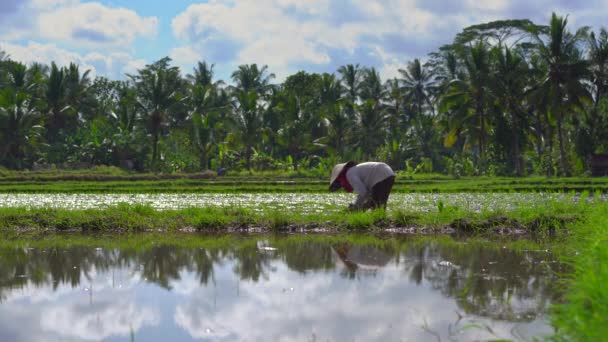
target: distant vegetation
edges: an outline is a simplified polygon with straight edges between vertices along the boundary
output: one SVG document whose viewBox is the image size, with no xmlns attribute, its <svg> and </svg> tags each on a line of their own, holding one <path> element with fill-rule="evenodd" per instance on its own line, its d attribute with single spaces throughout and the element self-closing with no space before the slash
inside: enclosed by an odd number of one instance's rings
<svg viewBox="0 0 608 342">
<path fill-rule="evenodd" d="M 586 175 L 589 171 L 589 156 L 608 151 L 608 32 L 604 29 L 595 32 L 584 26 L 572 32 L 565 18 L 554 14 L 546 27 L 524 20 L 497 21 L 466 28 L 449 44 L 423 58 L 405 62 L 396 79 L 381 80 L 378 70 L 355 64 L 343 65 L 333 74 L 318 74 L 301 71 L 287 77 L 282 84 L 273 83 L 274 76 L 267 66 L 241 65 L 232 73 L 230 85 L 214 78 L 214 64 L 202 61 L 186 76 L 167 57 L 153 63 L 120 81 L 98 77 L 94 78 L 74 64 L 64 67 L 34 63 L 27 66 L 0 52 L 0 164 L 7 169 L 82 168 L 99 165 L 115 166 L 139 171 L 196 172 L 208 169 L 293 171 L 315 169 L 325 171 L 337 161 L 379 159 L 409 173 L 440 173 L 460 176 L 475 175 Z"/>
</svg>

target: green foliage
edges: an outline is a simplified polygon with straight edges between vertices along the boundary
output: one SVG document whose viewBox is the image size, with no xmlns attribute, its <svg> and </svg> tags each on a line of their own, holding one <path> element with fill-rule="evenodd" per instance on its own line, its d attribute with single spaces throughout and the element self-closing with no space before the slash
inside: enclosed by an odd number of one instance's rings
<svg viewBox="0 0 608 342">
<path fill-rule="evenodd" d="M 435 172 L 461 177 L 472 175 L 588 175 L 590 155 L 608 152 L 608 66 L 608 34 L 605 28 L 593 33 L 587 26 L 572 31 L 566 18 L 553 13 L 547 27 L 525 20 L 502 20 L 472 25 L 456 35 L 452 43 L 422 58 L 402 62 L 405 66 L 394 79 L 382 80 L 376 68 L 352 64 L 340 66 L 335 72 L 322 74 L 300 71 L 286 77 L 282 84 L 272 84 L 274 76 L 266 65 L 242 64 L 231 74 L 232 86 L 214 78 L 214 65 L 205 61 L 198 62 L 191 75 L 186 75 L 166 57 L 144 67 L 122 81 L 112 81 L 102 77 L 91 79 L 89 70 L 81 70 L 73 63 L 66 66 L 34 64 L 27 66 L 0 55 L 0 164 L 11 169 L 112 165 L 135 171 L 184 172 L 223 168 L 235 173 L 268 171 L 304 175 L 323 175 L 330 168 L 318 160 L 383 160 L 398 170 L 405 167 L 408 175 Z"/>
<path fill-rule="evenodd" d="M 576 235 L 567 246 L 567 258 L 575 270 L 569 275 L 565 285 L 568 290 L 562 303 L 556 305 L 552 319 L 553 323 L 557 328 L 557 340 L 568 340 L 587 341 L 600 340 L 608 336 L 608 327 L 605 320 L 608 315 L 608 290 L 605 285 L 608 280 L 608 266 L 604 261 L 608 256 L 608 221 L 605 214 L 608 209 L 604 202 L 602 204 L 591 208 L 586 214 L 584 221 L 578 222 L 573 230 Z"/>
</svg>

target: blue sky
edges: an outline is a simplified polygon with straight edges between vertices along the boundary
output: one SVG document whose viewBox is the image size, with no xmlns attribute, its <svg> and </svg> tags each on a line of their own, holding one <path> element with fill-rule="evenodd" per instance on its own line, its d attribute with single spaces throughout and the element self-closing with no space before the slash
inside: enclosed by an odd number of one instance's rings
<svg viewBox="0 0 608 342">
<path fill-rule="evenodd" d="M 0 47 L 14 59 L 29 63 L 35 61 L 64 65 L 72 61 L 92 70 L 95 74 L 117 79 L 165 56 L 169 56 L 188 74 L 196 62 L 204 60 L 215 64 L 217 77 L 228 80 L 230 74 L 239 64 L 252 63 L 268 65 L 279 81 L 286 76 L 299 70 L 319 72 L 335 72 L 340 65 L 352 63 L 376 67 L 384 78 L 395 76 L 398 69 L 414 58 L 425 58 L 426 54 L 451 41 L 455 34 L 466 26 L 499 19 L 529 18 L 540 24 L 547 23 L 552 11 L 569 16 L 571 31 L 585 24 L 597 28 L 608 25 L 608 0 L 575 1 L 571 0 L 468 0 L 458 1 L 424 0 L 212 0 L 197 2 L 181 0 L 160 1 L 144 0 L 0 0 Z"/>
</svg>

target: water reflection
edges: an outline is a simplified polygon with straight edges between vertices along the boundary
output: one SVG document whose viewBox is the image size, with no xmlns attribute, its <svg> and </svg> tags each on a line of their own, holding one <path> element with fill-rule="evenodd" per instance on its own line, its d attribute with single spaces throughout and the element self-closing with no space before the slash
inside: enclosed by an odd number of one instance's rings
<svg viewBox="0 0 608 342">
<path fill-rule="evenodd" d="M 552 287 L 556 280 L 555 273 L 564 271 L 547 250 L 517 252 L 495 246 L 462 243 L 447 247 L 436 243 L 380 242 L 370 245 L 289 240 L 272 240 L 273 245 L 263 238 L 256 238 L 258 243 L 246 243 L 234 248 L 186 248 L 162 245 L 143 250 L 70 247 L 0 249 L 0 341 L 60 340 L 178 340 L 201 339 L 224 340 L 409 340 L 521 338 L 552 332 L 544 319 L 549 303 L 557 299 Z"/>
</svg>

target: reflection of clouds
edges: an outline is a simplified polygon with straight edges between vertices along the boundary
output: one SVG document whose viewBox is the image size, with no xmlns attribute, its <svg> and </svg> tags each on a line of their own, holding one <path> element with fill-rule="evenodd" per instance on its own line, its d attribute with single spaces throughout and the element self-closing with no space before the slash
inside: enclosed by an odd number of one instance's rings
<svg viewBox="0 0 608 342">
<path fill-rule="evenodd" d="M 199 260 L 192 251 L 161 249 L 168 254 L 151 253 L 176 262 L 161 269 L 172 274 L 167 279 L 170 291 L 142 279 L 140 261 L 132 262 L 126 254 L 106 264 L 96 259 L 98 267 L 82 265 L 82 270 L 75 270 L 80 280 L 79 287 L 71 287 L 72 281 L 62 281 L 54 291 L 50 282 L 26 283 L 23 288 L 5 289 L 5 301 L 0 304 L 0 341 L 98 340 L 124 338 L 132 332 L 144 339 L 163 339 L 157 331 L 167 335 L 212 340 L 437 340 L 431 332 L 438 333 L 442 340 L 463 340 L 507 338 L 521 339 L 552 331 L 541 313 L 551 301 L 544 289 L 551 278 L 532 266 L 544 267 L 541 263 L 548 257 L 523 259 L 503 252 L 453 250 L 436 247 L 406 249 L 397 255 L 387 250 L 386 255 L 364 251 L 349 254 L 348 260 L 377 264 L 371 272 L 360 267 L 348 274 L 346 265 L 329 249 L 307 247 L 295 250 L 279 249 L 266 257 L 261 265 L 248 265 L 268 276 L 254 281 L 235 272 L 236 266 L 259 257 L 257 249 L 227 253 L 213 261 L 212 277 L 202 285 L 199 272 L 211 262 L 205 258 Z M 526 313 L 525 323 L 514 323 L 504 319 Z M 459 329 L 473 324 L 481 328 Z M 507 315 L 495 315 L 503 309 Z M 169 317 L 161 320 L 161 312 Z M 249 275 L 252 269 L 242 268 Z M 148 257 L 150 252 L 136 257 Z M 65 272 L 73 271 L 70 265 Z M 474 284 L 465 286 L 471 279 Z M 57 279 L 69 279 L 60 275 Z"/>
<path fill-rule="evenodd" d="M 207 303 L 196 302 L 196 306 L 189 305 L 185 308 L 179 305 L 176 309 L 174 319 L 176 324 L 184 329 L 194 338 L 201 338 L 225 339 L 233 334 L 231 327 L 230 328 L 231 322 L 225 322 L 221 321 L 221 318 L 209 314 L 212 310 L 212 306 Z"/>
<path fill-rule="evenodd" d="M 42 311 L 40 323 L 42 330 L 54 332 L 63 337 L 87 340 L 101 340 L 116 335 L 127 336 L 131 331 L 135 332 L 145 325 L 151 326 L 158 325 L 160 321 L 160 312 L 151 308 L 137 308 L 133 300 L 127 301 L 118 301 L 115 295 L 101 300 L 97 300 L 93 306 L 76 302 L 65 305 L 49 307 Z"/>
<path fill-rule="evenodd" d="M 434 340 L 433 336 L 421 328 L 425 325 L 445 338 L 458 318 L 457 311 L 462 312 L 453 300 L 449 300 L 428 286 L 418 286 L 403 280 L 403 270 L 391 263 L 377 272 L 375 278 L 346 279 L 333 272 L 318 273 L 310 277 L 288 270 L 283 264 L 272 262 L 277 269 L 268 280 L 255 283 L 240 282 L 237 296 L 234 277 L 218 270 L 217 288 L 203 287 L 196 289 L 177 305 L 174 316 L 175 323 L 189 333 L 192 338 L 222 340 L 308 340 L 314 335 L 316 339 L 345 340 Z M 484 329 L 468 329 L 454 336 L 457 340 L 486 339 L 501 337 L 512 337 L 511 330 L 515 325 L 508 322 L 499 322 L 476 316 L 468 316 L 460 321 L 460 327 L 472 322 L 491 325 L 494 335 Z M 521 329 L 523 333 L 537 334 L 542 327 L 541 320 L 520 325 L 536 329 Z"/>
<path fill-rule="evenodd" d="M 103 272 L 94 269 L 88 271 L 88 278 L 81 274 L 82 283 L 77 288 L 65 283 L 60 283 L 55 290 L 52 286 L 37 287 L 29 281 L 23 288 L 7 291 L 5 300 L 0 306 L 0 341 L 59 341 L 102 340 L 114 336 L 126 336 L 139 330 L 145 326 L 154 326 L 160 324 L 160 310 L 151 306 L 137 304 L 133 295 L 140 281 L 140 276 L 128 269 L 124 268 Z"/>
<path fill-rule="evenodd" d="M 231 340 L 270 340 L 299 341 L 312 338 L 313 334 L 318 340 L 397 340 L 404 337 L 413 340 L 423 340 L 432 337 L 421 328 L 425 324 L 445 336 L 449 325 L 457 321 L 456 304 L 451 300 L 447 302 L 441 294 L 427 287 L 408 284 L 403 281 L 402 271 L 392 264 L 379 271 L 373 281 L 348 280 L 333 273 L 322 273 L 306 278 L 287 269 L 284 265 L 276 264 L 277 270 L 269 280 L 256 283 L 241 282 L 238 295 L 233 287 L 220 285 L 230 283 L 231 278 L 219 277 L 217 289 L 201 288 L 188 295 L 184 301 L 178 303 L 174 317 L 175 323 L 184 329 L 194 338 L 205 338 Z M 493 338 L 491 334 L 482 331 L 462 333 L 467 338 Z M 510 336 L 509 330 L 512 326 L 505 324 L 510 328 L 504 330 L 504 336 Z"/>
</svg>

